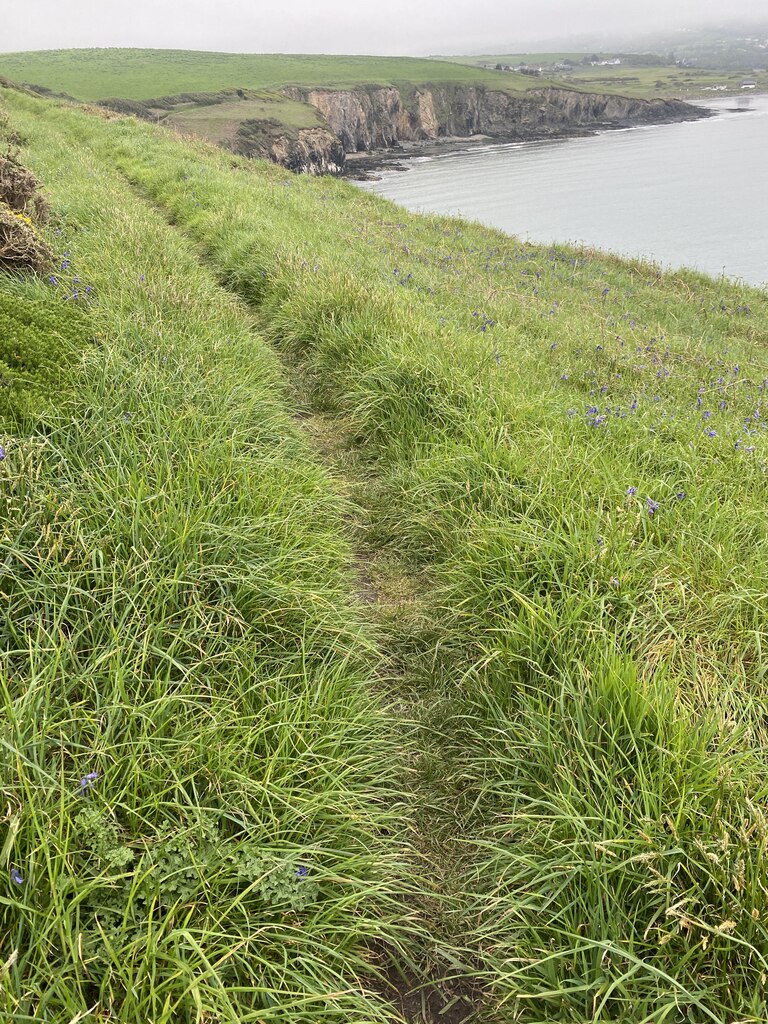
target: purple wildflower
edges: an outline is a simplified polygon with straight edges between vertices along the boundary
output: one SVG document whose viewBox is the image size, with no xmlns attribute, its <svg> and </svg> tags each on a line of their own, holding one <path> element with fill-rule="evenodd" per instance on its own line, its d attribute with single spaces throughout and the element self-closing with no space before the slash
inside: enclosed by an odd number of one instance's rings
<svg viewBox="0 0 768 1024">
<path fill-rule="evenodd" d="M 676 493 L 676 497 L 678 501 L 683 501 L 686 497 L 686 492 L 684 491 L 680 491 Z"/>
<path fill-rule="evenodd" d="M 297 869 L 295 874 L 297 879 L 302 880 L 306 879 L 309 873 L 308 866 L 300 865 Z"/>
<path fill-rule="evenodd" d="M 717 436 L 717 432 L 713 429 L 711 429 L 707 431 L 706 430 L 705 435 L 710 438 L 713 438 Z"/>
<path fill-rule="evenodd" d="M 18 885 L 22 885 L 24 880 L 18 870 L 14 868 L 10 871 L 10 876 L 13 882 Z"/>
<path fill-rule="evenodd" d="M 633 497 L 637 495 L 638 491 L 637 487 L 629 486 L 626 493 L 628 497 Z"/>
<path fill-rule="evenodd" d="M 80 793 L 84 795 L 93 788 L 95 782 L 98 778 L 98 772 L 91 772 L 81 779 L 80 784 Z"/>
<path fill-rule="evenodd" d="M 658 511 L 660 507 L 659 503 L 650 497 L 646 497 L 646 505 L 648 513 L 651 517 Z"/>
<path fill-rule="evenodd" d="M 1 443 L 0 446 L 0 461 L 3 461 L 6 457 L 6 451 L 3 445 Z"/>
</svg>

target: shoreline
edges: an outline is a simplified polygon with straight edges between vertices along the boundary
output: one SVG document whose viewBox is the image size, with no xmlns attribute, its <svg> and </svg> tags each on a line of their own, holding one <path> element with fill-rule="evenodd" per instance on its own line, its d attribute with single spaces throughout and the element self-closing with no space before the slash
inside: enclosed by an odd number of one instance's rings
<svg viewBox="0 0 768 1024">
<path fill-rule="evenodd" d="M 695 116 L 671 117 L 650 122 L 607 122 L 603 125 L 557 129 L 545 129 L 510 133 L 506 135 L 445 136 L 441 138 L 410 142 L 400 142 L 390 147 L 369 151 L 346 153 L 346 169 L 341 177 L 354 181 L 376 181 L 381 179 L 379 171 L 407 172 L 410 168 L 405 162 L 420 157 L 446 156 L 484 147 L 499 146 L 592 137 L 614 131 L 623 131 L 703 120 L 717 116 L 718 110 L 704 104 L 690 103 L 700 109 L 701 113 Z"/>
</svg>

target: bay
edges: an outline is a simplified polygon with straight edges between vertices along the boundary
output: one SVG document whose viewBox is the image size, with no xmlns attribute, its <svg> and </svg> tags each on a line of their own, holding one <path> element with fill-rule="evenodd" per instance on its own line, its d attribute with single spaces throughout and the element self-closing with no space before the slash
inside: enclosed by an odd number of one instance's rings
<svg viewBox="0 0 768 1024">
<path fill-rule="evenodd" d="M 666 267 L 690 267 L 717 276 L 723 274 L 757 286 L 768 284 L 768 96 L 752 95 L 747 98 L 718 98 L 706 104 L 717 113 L 707 120 L 606 132 L 585 138 L 479 147 L 410 160 L 406 171 L 383 171 L 379 180 L 361 185 L 412 210 L 462 216 L 535 242 L 571 242 L 653 260 Z M 749 102 L 748 110 L 733 111 L 739 102 Z"/>
</svg>

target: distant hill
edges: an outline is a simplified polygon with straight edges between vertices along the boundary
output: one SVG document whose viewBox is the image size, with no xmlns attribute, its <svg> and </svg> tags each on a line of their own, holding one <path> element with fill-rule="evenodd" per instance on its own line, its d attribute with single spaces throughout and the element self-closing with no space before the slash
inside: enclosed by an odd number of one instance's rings
<svg viewBox="0 0 768 1024">
<path fill-rule="evenodd" d="M 180 50 L 123 49 L 70 49 L 0 54 L 0 73 L 15 81 L 40 86 L 84 100 L 96 100 L 118 96 L 125 99 L 142 100 L 191 92 L 214 92 L 234 88 L 253 89 L 278 88 L 291 85 L 344 87 L 365 84 L 388 85 L 406 81 L 417 85 L 433 81 L 484 84 L 509 91 L 519 91 L 530 88 L 530 80 L 522 76 L 509 76 L 448 62 L 438 62 L 422 58 L 283 54 L 235 54 Z"/>
</svg>

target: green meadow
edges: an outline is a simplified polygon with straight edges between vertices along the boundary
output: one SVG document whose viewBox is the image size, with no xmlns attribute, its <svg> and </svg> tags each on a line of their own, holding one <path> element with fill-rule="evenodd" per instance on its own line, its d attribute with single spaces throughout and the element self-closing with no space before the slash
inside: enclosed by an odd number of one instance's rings
<svg viewBox="0 0 768 1024">
<path fill-rule="evenodd" d="M 449 56 L 434 59 L 479 68 L 499 63 L 514 66 L 524 63 L 534 67 L 545 66 L 565 60 L 572 60 L 577 66 L 565 72 L 559 72 L 554 80 L 563 86 L 593 92 L 607 92 L 641 98 L 673 97 L 677 98 L 706 97 L 713 92 L 738 93 L 745 77 L 756 81 L 758 89 L 763 92 L 768 91 L 768 72 L 679 66 L 673 63 L 644 66 L 629 62 L 625 59 L 620 65 L 599 66 L 581 65 L 584 53 L 518 53 L 512 54 Z M 600 54 L 601 59 L 612 59 L 613 53 Z"/>
<path fill-rule="evenodd" d="M 166 135 L 156 127 L 2 89 L 3 131 L 43 185 L 51 216 L 39 229 L 57 257 L 46 274 L 0 274 L 0 315 L 3 319 L 0 488 L 0 657 L 2 822 L 0 826 L 0 1010 L 4 1020 L 173 1024 L 357 1022 L 701 1024 L 768 1021 L 767 486 L 768 292 L 564 245 L 539 247 L 459 219 L 414 216 L 339 179 L 303 177 Z"/>
<path fill-rule="evenodd" d="M 229 89 L 276 89 L 290 85 L 341 88 L 374 83 L 383 86 L 401 83 L 422 84 L 438 82 L 478 84 L 515 91 L 530 88 L 530 79 L 521 75 L 500 76 L 496 73 L 445 61 L 437 62 L 423 58 L 301 54 L 236 54 L 176 50 L 126 49 L 113 48 L 21 52 L 0 54 L 0 74 L 19 82 L 43 86 L 55 92 L 67 93 L 81 100 L 95 100 L 113 97 L 140 100 L 191 93 L 212 93 Z"/>
</svg>

